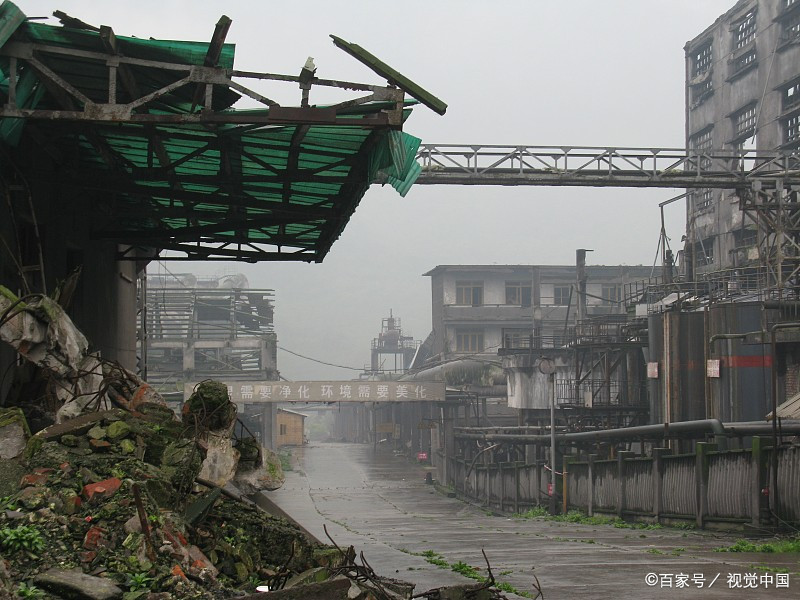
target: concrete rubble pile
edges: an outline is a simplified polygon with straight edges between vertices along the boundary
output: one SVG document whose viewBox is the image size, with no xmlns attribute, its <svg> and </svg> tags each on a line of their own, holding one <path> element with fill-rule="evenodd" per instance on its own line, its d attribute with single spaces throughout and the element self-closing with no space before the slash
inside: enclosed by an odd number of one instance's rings
<svg viewBox="0 0 800 600">
<path fill-rule="evenodd" d="M 375 575 L 363 556 L 357 565 L 354 550 L 319 544 L 294 524 L 265 513 L 245 495 L 278 487 L 284 482 L 279 458 L 250 438 L 231 441 L 237 413 L 222 382 L 202 382 L 177 416 L 153 389 L 131 372 L 88 352 L 88 343 L 57 302 L 41 294 L 19 299 L 0 285 L 0 339 L 12 345 L 29 364 L 27 385 L 18 387 L 13 407 L 0 408 L 0 599 L 24 597 L 87 599 L 164 600 L 171 598 L 249 598 L 351 600 L 400 600 L 412 598 L 414 585 Z M 497 590 L 473 584 L 430 590 L 417 598 L 501 598 Z M 26 398 L 25 390 L 38 392 Z"/>
</svg>

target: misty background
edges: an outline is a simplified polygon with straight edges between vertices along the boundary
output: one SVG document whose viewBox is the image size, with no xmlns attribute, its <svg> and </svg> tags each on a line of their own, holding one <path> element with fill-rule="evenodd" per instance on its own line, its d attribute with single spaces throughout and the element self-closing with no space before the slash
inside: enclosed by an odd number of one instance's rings
<svg viewBox="0 0 800 600">
<path fill-rule="evenodd" d="M 358 62 L 333 46 L 329 33 L 357 43 L 450 105 L 444 117 L 418 105 L 403 129 L 429 143 L 676 148 L 684 147 L 685 84 L 684 45 L 735 4 L 734 0 L 608 0 L 531 1 L 413 0 L 401 4 L 381 1 L 175 1 L 100 2 L 85 0 L 16 0 L 28 17 L 47 16 L 57 9 L 97 26 L 110 25 L 117 35 L 207 41 L 222 13 L 234 20 L 226 40 L 236 44 L 235 69 L 298 75 L 308 56 L 314 57 L 318 77 L 378 84 L 386 83 Z M 414 186 L 404 199 L 389 187 L 372 186 L 323 264 L 286 263 L 152 262 L 149 273 L 190 272 L 205 276 L 242 272 L 253 287 L 275 289 L 275 327 L 280 348 L 353 369 L 331 367 L 278 350 L 278 367 L 286 379 L 349 379 L 368 363 L 370 344 L 391 308 L 407 333 L 423 340 L 432 328 L 430 279 L 421 275 L 439 264 L 574 264 L 576 248 L 591 248 L 588 264 L 654 265 L 660 227 L 658 203 L 680 194 L 683 190 L 462 186 Z M 685 205 L 679 201 L 666 208 L 667 231 L 673 250 L 679 250 L 685 227 Z M 255 88 L 284 105 L 299 105 L 300 90 L 285 83 Z M 312 90 L 311 102 L 321 104 L 341 99 Z"/>
</svg>

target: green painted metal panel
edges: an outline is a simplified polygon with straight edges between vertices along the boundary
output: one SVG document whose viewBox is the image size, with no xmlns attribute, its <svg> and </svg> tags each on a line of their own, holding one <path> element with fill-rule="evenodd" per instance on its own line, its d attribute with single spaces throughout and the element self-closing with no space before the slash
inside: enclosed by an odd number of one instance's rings
<svg viewBox="0 0 800 600">
<path fill-rule="evenodd" d="M 298 142 L 298 126 L 221 125 L 211 127 L 194 124 L 78 123 L 68 129 L 55 122 L 40 121 L 37 128 L 56 148 L 69 157 L 70 168 L 58 173 L 57 184 L 75 187 L 99 198 L 114 198 L 114 213 L 98 230 L 119 242 L 164 247 L 176 241 L 233 244 L 263 244 L 310 250 L 298 258 L 321 261 L 346 224 L 371 182 L 387 181 L 404 196 L 420 172 L 414 157 L 421 140 L 392 129 L 367 129 L 359 126 L 359 118 L 394 107 L 390 102 L 374 102 L 347 108 L 343 118 L 354 118 L 353 125 L 306 125 Z M 98 32 L 27 22 L 20 10 L 7 1 L 0 5 L 0 47 L 14 33 L 38 44 L 105 53 Z M 100 61 L 74 55 L 40 52 L 40 60 L 94 102 L 107 103 L 108 67 Z M 127 57 L 190 65 L 204 64 L 209 43 L 116 37 L 119 51 Z M 62 109 L 38 78 L 38 74 L 20 61 L 16 103 L 23 107 Z M 130 68 L 142 96 L 179 79 L 183 73 L 133 64 Z M 195 85 L 186 85 L 143 109 L 152 114 L 181 114 L 191 111 Z M 0 119 L 0 142 L 12 146 L 24 131 L 23 119 Z M 403 82 L 415 98 L 442 113 L 446 105 L 394 71 L 395 83 Z M 240 95 L 225 86 L 214 86 L 215 111 L 230 107 Z M 223 44 L 219 65 L 233 69 L 235 45 Z M 0 92 L 8 90 L 8 60 L 0 59 Z M 268 108 L 236 112 L 267 115 Z M 124 86 L 118 84 L 119 101 L 126 102 Z M 403 121 L 411 114 L 408 108 L 403 110 Z"/>
</svg>

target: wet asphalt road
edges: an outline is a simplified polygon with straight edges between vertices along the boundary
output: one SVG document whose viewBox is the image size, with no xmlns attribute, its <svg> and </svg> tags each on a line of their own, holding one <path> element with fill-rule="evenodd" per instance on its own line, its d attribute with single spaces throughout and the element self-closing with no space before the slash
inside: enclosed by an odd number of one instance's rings
<svg viewBox="0 0 800 600">
<path fill-rule="evenodd" d="M 461 561 L 486 572 L 480 549 L 485 549 L 497 580 L 534 596 L 532 585 L 535 573 L 548 600 L 586 598 L 800 598 L 800 575 L 790 574 L 789 590 L 768 582 L 770 573 L 752 568 L 752 564 L 787 568 L 793 573 L 800 571 L 797 554 L 714 553 L 713 548 L 732 544 L 740 535 L 670 529 L 644 530 L 560 523 L 541 519 L 522 519 L 491 515 L 477 507 L 437 493 L 424 482 L 425 469 L 385 450 L 374 453 L 370 445 L 317 443 L 293 450 L 294 470 L 287 473 L 286 484 L 268 496 L 322 541 L 327 541 L 323 523 L 338 545 L 355 545 L 379 574 L 415 582 L 417 593 L 436 587 L 469 581 L 459 574 L 428 563 L 420 554 L 431 550 L 451 564 Z M 730 587 L 728 574 L 741 574 L 741 587 Z M 644 582 L 648 576 L 658 582 L 653 587 Z M 754 572 L 756 579 L 744 577 Z"/>
</svg>

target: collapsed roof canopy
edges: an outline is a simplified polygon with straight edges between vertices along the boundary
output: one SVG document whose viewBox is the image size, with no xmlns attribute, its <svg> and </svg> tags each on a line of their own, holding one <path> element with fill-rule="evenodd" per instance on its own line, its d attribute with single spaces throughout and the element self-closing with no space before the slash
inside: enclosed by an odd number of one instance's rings
<svg viewBox="0 0 800 600">
<path fill-rule="evenodd" d="M 31 177 L 52 182 L 92 201 L 82 205 L 94 235 L 138 248 L 168 249 L 173 259 L 321 261 L 340 234 L 371 182 L 388 181 L 404 196 L 420 172 L 414 156 L 420 140 L 400 131 L 414 101 L 406 99 L 402 89 L 319 79 L 311 62 L 296 76 L 234 71 L 234 45 L 223 43 L 231 20 L 222 16 L 210 43 L 117 37 L 109 27 L 97 28 L 58 12 L 63 28 L 29 21 L 16 6 L 6 0 L 0 7 L 0 90 L 5 104 L 0 111 L 0 140 L 12 161 L 23 139 L 37 145 L 52 161 L 17 165 Z M 240 81 L 294 82 L 303 92 L 300 107 L 282 107 Z M 310 90 L 326 86 L 357 91 L 363 95 L 331 106 L 314 106 L 309 103 Z M 254 110 L 236 110 L 231 107 L 244 94 L 265 106 Z M 142 253 L 132 252 L 119 258 L 135 258 Z"/>
</svg>

